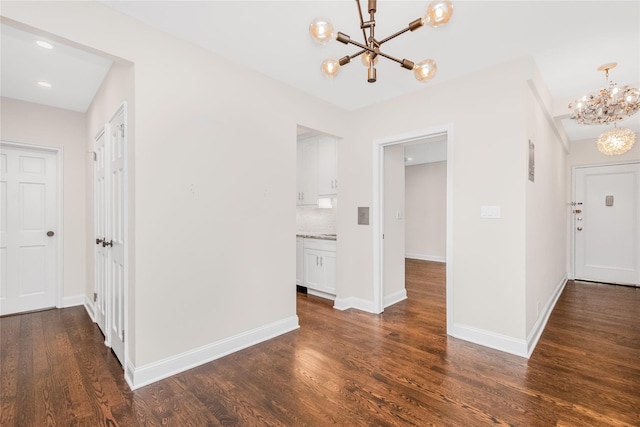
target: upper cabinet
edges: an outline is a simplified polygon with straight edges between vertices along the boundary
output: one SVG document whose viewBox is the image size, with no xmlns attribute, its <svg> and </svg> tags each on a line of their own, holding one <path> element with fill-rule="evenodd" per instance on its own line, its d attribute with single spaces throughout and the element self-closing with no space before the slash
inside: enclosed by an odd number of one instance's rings
<svg viewBox="0 0 640 427">
<path fill-rule="evenodd" d="M 337 195 L 338 182 L 337 181 L 337 143 L 335 138 L 324 136 L 320 136 L 318 139 L 318 196 L 333 196 Z"/>
<path fill-rule="evenodd" d="M 336 196 L 338 184 L 337 177 L 337 140 L 333 137 L 322 135 L 311 136 L 298 141 L 297 150 L 297 186 L 296 203 L 298 206 L 313 205 L 317 205 L 319 197 L 329 197 Z"/>
</svg>

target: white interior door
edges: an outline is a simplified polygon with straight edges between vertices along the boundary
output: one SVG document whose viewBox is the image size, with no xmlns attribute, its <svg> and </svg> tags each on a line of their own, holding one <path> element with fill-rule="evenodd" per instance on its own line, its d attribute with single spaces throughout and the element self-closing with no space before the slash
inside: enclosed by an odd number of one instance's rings
<svg viewBox="0 0 640 427">
<path fill-rule="evenodd" d="M 59 195 L 58 184 L 57 153 L 49 151 L 1 144 L 0 156 L 1 181 L 0 186 L 0 229 L 0 259 L 0 314 L 3 315 L 52 307 L 56 306 L 57 268 L 57 251 L 58 199 Z"/>
<path fill-rule="evenodd" d="M 575 207 L 573 217 L 575 242 L 574 260 L 575 268 L 575 279 L 640 286 L 640 163 L 576 168 L 574 178 Z"/>
<path fill-rule="evenodd" d="M 125 278 L 125 152 L 125 110 L 121 108 L 108 125 L 110 134 L 109 141 L 109 164 L 108 168 L 109 176 L 108 194 L 107 198 L 108 246 L 110 252 L 108 277 L 110 302 L 109 307 L 109 323 L 111 346 L 114 352 L 124 366 L 124 350 Z"/>
<path fill-rule="evenodd" d="M 105 141 L 107 136 L 103 130 L 98 136 L 95 141 L 94 149 L 96 154 L 96 158 L 94 171 L 95 183 L 95 206 L 94 210 L 95 222 L 96 245 L 95 258 L 95 288 L 94 301 L 96 322 L 105 336 L 107 345 L 109 345 L 107 330 L 107 303 L 108 299 L 106 286 L 109 262 L 108 260 L 109 252 L 104 244 L 107 234 L 106 219 L 105 196 L 107 193 L 106 185 L 107 185 L 105 173 L 106 151 Z"/>
</svg>

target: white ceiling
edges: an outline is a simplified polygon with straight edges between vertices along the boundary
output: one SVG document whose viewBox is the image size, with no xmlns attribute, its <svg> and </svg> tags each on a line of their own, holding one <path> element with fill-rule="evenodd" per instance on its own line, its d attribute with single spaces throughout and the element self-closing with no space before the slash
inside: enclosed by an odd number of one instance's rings
<svg viewBox="0 0 640 427">
<path fill-rule="evenodd" d="M 80 112 L 86 111 L 100 86 L 112 63 L 111 60 L 58 42 L 52 38 L 39 36 L 7 25 L 0 25 L 0 58 L 1 69 L 0 88 L 0 95 L 3 96 Z M 46 41 L 53 45 L 53 49 L 45 49 L 35 43 L 40 40 Z M 39 80 L 50 83 L 52 87 L 46 88 L 38 85 Z"/>
<path fill-rule="evenodd" d="M 358 50 L 334 41 L 325 46 L 315 44 L 308 35 L 308 26 L 313 17 L 322 16 L 330 18 L 336 28 L 358 41 L 362 38 L 356 6 L 352 0 L 323 1 L 102 1 L 105 5 L 200 46 L 234 62 L 253 69 L 343 108 L 353 110 L 419 90 L 429 97 L 430 87 L 526 55 L 533 56 L 553 97 L 562 108 L 573 99 L 604 87 L 604 75 L 595 69 L 602 64 L 614 61 L 619 64 L 610 77 L 620 85 L 629 84 L 637 85 L 640 81 L 640 1 L 474 1 L 454 0 L 455 12 L 449 24 L 435 29 L 427 27 L 405 34 L 383 45 L 383 50 L 396 57 L 418 61 L 430 57 L 438 62 L 438 75 L 428 84 L 417 83 L 411 72 L 384 58 L 378 64 L 378 81 L 373 84 L 366 82 L 366 69 L 356 60 L 344 67 L 336 79 L 327 79 L 320 74 L 320 65 L 326 57 L 339 58 Z M 378 0 L 376 35 L 381 38 L 403 28 L 411 21 L 423 15 L 428 1 Z M 563 119 L 570 141 L 595 137 L 605 128 L 581 125 Z M 21 98 L 17 83 L 5 80 L 5 33 L 2 29 L 2 95 Z M 636 114 L 626 125 L 640 133 L 640 114 Z M 5 85 L 16 86 L 12 96 L 7 94 Z M 77 65 L 76 61 L 63 68 L 70 72 Z M 63 98 L 74 98 L 70 92 L 61 94 Z M 561 117 L 569 111 L 565 109 L 555 113 Z"/>
</svg>

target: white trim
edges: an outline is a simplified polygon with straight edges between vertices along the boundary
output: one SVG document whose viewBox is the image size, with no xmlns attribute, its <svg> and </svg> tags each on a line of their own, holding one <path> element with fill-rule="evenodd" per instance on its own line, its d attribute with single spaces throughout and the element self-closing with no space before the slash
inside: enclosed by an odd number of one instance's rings
<svg viewBox="0 0 640 427">
<path fill-rule="evenodd" d="M 63 286 L 64 280 L 64 230 L 63 226 L 64 220 L 64 194 L 63 190 L 64 166 L 63 161 L 64 155 L 64 151 L 62 147 L 45 146 L 25 143 L 7 140 L 0 140 L 0 146 L 12 148 L 44 151 L 55 154 L 57 166 L 56 188 L 57 194 L 57 204 L 56 208 L 57 214 L 56 234 L 57 232 L 56 264 L 57 274 L 55 287 L 55 298 L 57 308 L 64 308 L 63 302 L 64 290 Z"/>
<path fill-rule="evenodd" d="M 347 298 L 336 298 L 334 302 L 334 309 L 343 311 L 349 309 L 357 309 L 366 312 L 376 314 L 381 313 L 375 309 L 375 305 L 373 301 L 367 300 L 362 299 L 354 297 L 349 297 Z"/>
<path fill-rule="evenodd" d="M 384 147 L 409 142 L 436 135 L 447 134 L 447 184 L 446 195 L 447 199 L 446 206 L 446 298 L 447 334 L 452 334 L 454 314 L 453 269 L 453 213 L 454 149 L 454 124 L 446 124 L 426 129 L 375 139 L 373 143 L 373 207 L 372 211 L 373 253 L 373 305 L 375 313 L 381 313 L 383 309 L 383 273 L 382 226 L 384 218 L 383 194 L 384 164 Z"/>
<path fill-rule="evenodd" d="M 568 279 L 566 273 L 556 287 L 551 297 L 543 309 L 526 340 L 527 346 L 527 357 L 530 357 L 534 350 L 545 328 L 549 318 L 560 296 L 566 285 Z"/>
<path fill-rule="evenodd" d="M 384 296 L 384 308 L 386 308 L 390 306 L 406 299 L 407 299 L 407 294 L 406 289 L 402 289 L 392 294 Z"/>
<path fill-rule="evenodd" d="M 311 295 L 317 296 L 323 298 L 333 301 L 335 300 L 336 296 L 328 293 L 307 288 L 307 293 Z"/>
<path fill-rule="evenodd" d="M 446 257 L 439 256 L 435 255 L 427 255 L 411 253 L 405 253 L 405 258 L 420 260 L 436 262 L 445 263 L 446 261 Z"/>
<path fill-rule="evenodd" d="M 84 298 L 84 306 L 88 314 L 92 321 L 92 322 L 96 323 L 95 316 L 95 307 L 93 302 L 89 297 L 85 295 Z"/>
<path fill-rule="evenodd" d="M 85 301 L 85 296 L 81 294 L 79 295 L 71 296 L 67 296 L 63 297 L 62 302 L 60 308 L 65 308 L 83 305 Z"/>
<path fill-rule="evenodd" d="M 136 367 L 127 360 L 125 372 L 125 377 L 132 390 L 139 388 L 222 357 L 299 328 L 298 317 L 294 315 L 290 317 L 203 346 L 154 362 L 138 367 Z"/>
<path fill-rule="evenodd" d="M 454 337 L 480 345 L 522 357 L 528 358 L 527 345 L 526 340 L 518 339 L 512 337 L 480 329 L 466 325 L 455 324 L 448 328 L 448 334 Z"/>
</svg>

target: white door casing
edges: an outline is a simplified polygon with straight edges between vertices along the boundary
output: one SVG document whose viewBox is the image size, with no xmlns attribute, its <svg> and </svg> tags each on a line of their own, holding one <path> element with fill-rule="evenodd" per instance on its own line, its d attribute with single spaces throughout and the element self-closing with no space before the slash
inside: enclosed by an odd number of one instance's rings
<svg viewBox="0 0 640 427">
<path fill-rule="evenodd" d="M 0 260 L 0 314 L 3 315 L 47 308 L 56 306 L 58 290 L 58 274 L 59 230 L 59 181 L 58 154 L 56 150 L 3 142 L 0 148 L 0 166 L 1 172 L 0 195 Z"/>
<path fill-rule="evenodd" d="M 640 286 L 640 162 L 623 164 L 586 167 L 577 167 L 574 171 L 574 200 L 576 204 L 573 208 L 574 258 L 574 279 Z"/>
<path fill-rule="evenodd" d="M 125 109 L 121 108 L 110 122 L 108 127 L 110 135 L 109 142 L 109 192 L 106 198 L 108 202 L 107 213 L 109 246 L 110 252 L 108 277 L 110 282 L 109 291 L 110 302 L 109 317 L 111 347 L 124 367 L 124 320 L 125 308 L 124 304 L 125 298 L 125 228 L 126 224 L 125 217 L 125 155 L 126 151 L 125 138 Z"/>
</svg>

